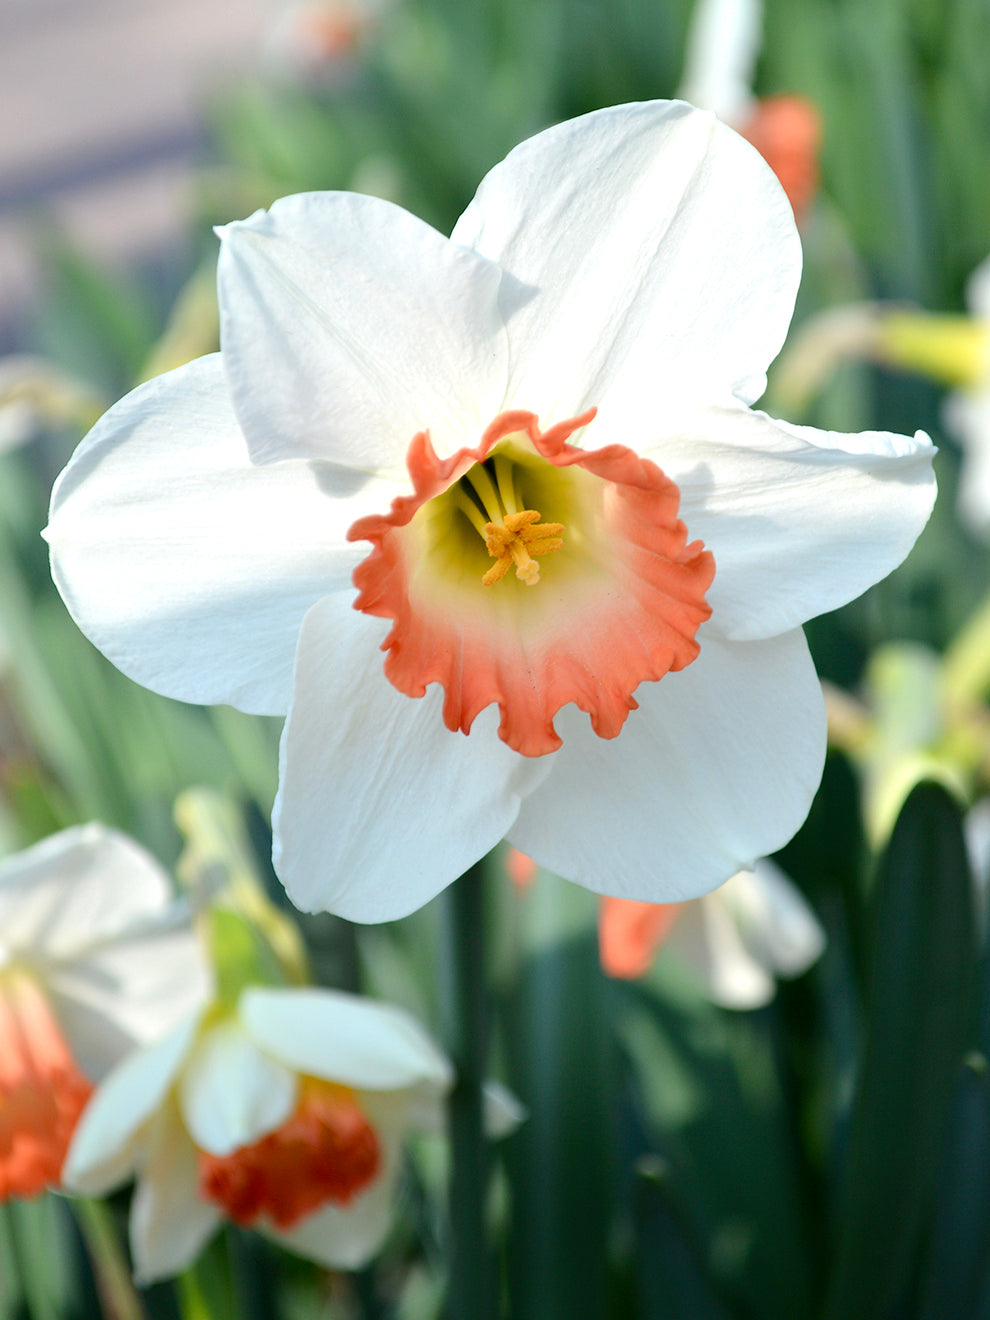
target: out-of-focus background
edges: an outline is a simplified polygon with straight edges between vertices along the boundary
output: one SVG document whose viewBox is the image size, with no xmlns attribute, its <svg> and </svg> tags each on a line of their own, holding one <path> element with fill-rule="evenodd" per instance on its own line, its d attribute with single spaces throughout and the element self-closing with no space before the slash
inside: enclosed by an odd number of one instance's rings
<svg viewBox="0 0 990 1320">
<path fill-rule="evenodd" d="M 187 250 L 191 208 L 191 172 L 204 158 L 203 107 L 217 91 L 257 65 L 272 10 L 261 0 L 157 0 L 139 5 L 117 0 L 1 0 L 0 17 L 0 352 L 24 346 L 23 318 L 43 279 L 36 239 L 39 225 L 57 224 L 81 251 L 101 261 L 151 269 Z"/>
<path fill-rule="evenodd" d="M 245 216 L 283 194 L 316 188 L 354 189 L 390 198 L 447 232 L 484 173 L 519 141 L 555 121 L 621 101 L 672 96 L 690 84 L 764 154 L 790 192 L 805 249 L 805 272 L 791 335 L 771 373 L 766 409 L 791 421 L 842 430 L 928 431 L 939 445 L 937 511 L 907 562 L 884 583 L 806 630 L 828 697 L 832 753 L 808 824 L 777 858 L 827 937 L 815 966 L 746 1007 L 712 991 L 712 951 L 702 972 L 665 947 L 629 980 L 600 968 L 595 897 L 541 874 L 527 890 L 492 883 L 493 1071 L 522 1099 L 530 1118 L 499 1151 L 491 1210 L 504 1314 L 515 1320 L 809 1320 L 990 1320 L 990 974 L 985 951 L 986 805 L 990 791 L 990 300 L 972 279 L 990 252 L 990 5 L 987 0 L 770 0 L 749 10 L 750 35 L 733 44 L 729 0 L 699 35 L 699 0 L 0 0 L 0 855 L 94 817 L 129 831 L 171 867 L 188 841 L 174 804 L 191 787 L 214 793 L 243 829 L 256 880 L 287 910 L 269 863 L 278 724 L 161 699 L 127 681 L 80 636 L 51 583 L 42 532 L 54 477 L 100 412 L 139 381 L 217 347 L 214 224 Z M 434 1320 L 444 1306 L 444 1153 L 414 1147 L 382 1260 L 355 1278 L 309 1268 L 256 1235 L 228 1229 L 181 1285 L 141 1291 L 136 1312 L 104 1303 L 106 1317 L 199 1320 Z M 402 1003 L 441 1037 L 447 1006 L 436 978 L 439 915 L 435 903 L 404 922 L 360 930 L 328 915 L 300 919 L 316 979 Z M 0 1320 L 73 1320 L 100 1312 L 91 1262 L 65 1199 L 0 1206 Z M 750 942 L 768 964 L 773 941 L 762 926 Z M 126 1194 L 109 1211 L 122 1227 Z"/>
</svg>

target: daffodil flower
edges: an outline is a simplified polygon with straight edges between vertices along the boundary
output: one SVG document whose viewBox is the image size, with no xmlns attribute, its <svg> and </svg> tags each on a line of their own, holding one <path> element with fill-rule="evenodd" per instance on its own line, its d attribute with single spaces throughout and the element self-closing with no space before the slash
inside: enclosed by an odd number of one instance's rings
<svg viewBox="0 0 990 1320">
<path fill-rule="evenodd" d="M 57 1185 L 69 1140 L 94 1083 L 129 1051 L 166 1033 L 208 994 L 208 971 L 188 922 L 175 921 L 168 877 L 151 857 L 125 836 L 96 824 L 69 829 L 0 862 L 0 1198 L 35 1195 L 49 1185 Z"/>
<path fill-rule="evenodd" d="M 611 898 L 603 898 L 599 922 L 599 943 L 603 969 L 610 975 L 628 980 L 645 974 L 661 947 L 688 966 L 709 999 L 723 1007 L 752 1010 L 769 1002 L 775 994 L 777 978 L 792 978 L 806 971 L 824 951 L 824 930 L 799 891 L 774 863 L 762 858 L 751 871 L 740 872 L 712 893 L 687 903 L 656 905 Z"/>
<path fill-rule="evenodd" d="M 78 624 L 125 673 L 172 697 L 287 716 L 274 814 L 276 869 L 296 905 L 368 922 L 399 917 L 424 903 L 504 837 L 549 869 L 598 891 L 661 902 L 699 895 L 783 844 L 801 824 L 821 775 L 825 745 L 824 705 L 800 624 L 855 597 L 902 561 L 928 517 L 935 494 L 930 440 L 879 433 L 843 435 L 788 425 L 751 410 L 786 332 L 802 264 L 792 211 L 775 177 L 755 151 L 713 116 L 678 102 L 615 106 L 556 126 L 523 143 L 489 173 L 449 239 L 388 202 L 339 192 L 289 197 L 222 231 L 219 282 L 222 351 L 141 386 L 112 409 L 84 441 L 54 489 L 49 537 L 55 579 Z"/>
<path fill-rule="evenodd" d="M 411 1129 L 437 1130 L 443 1124 L 443 1098 L 452 1081 L 451 1066 L 414 1020 L 398 1009 L 328 989 L 250 987 L 242 992 L 233 1011 L 216 1008 L 191 1017 L 162 1042 L 128 1057 L 98 1088 L 75 1134 L 63 1176 L 67 1189 L 98 1196 L 136 1175 L 130 1219 L 131 1249 L 138 1281 L 148 1282 L 187 1268 L 224 1219 L 263 1231 L 289 1249 L 331 1268 L 357 1268 L 379 1248 L 395 1207 L 395 1186 L 402 1136 Z"/>
</svg>

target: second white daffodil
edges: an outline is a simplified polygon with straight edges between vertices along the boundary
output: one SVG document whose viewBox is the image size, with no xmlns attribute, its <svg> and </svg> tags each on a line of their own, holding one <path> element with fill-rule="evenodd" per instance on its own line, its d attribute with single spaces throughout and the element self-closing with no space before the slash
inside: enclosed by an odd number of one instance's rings
<svg viewBox="0 0 990 1320">
<path fill-rule="evenodd" d="M 94 1084 L 135 1047 L 154 1041 L 207 999 L 211 976 L 186 912 L 174 902 L 168 876 L 150 855 L 118 831 L 94 823 L 68 829 L 0 862 L 0 1198 L 35 1195 L 49 1185 L 57 1185 L 68 1142 Z"/>
<path fill-rule="evenodd" d="M 222 351 L 146 384 L 113 407 L 83 443 L 54 490 L 49 538 L 55 579 L 78 624 L 127 674 L 169 696 L 287 716 L 274 818 L 276 867 L 296 905 L 369 921 L 396 918 L 424 903 L 504 836 L 547 868 L 599 891 L 662 902 L 701 894 L 783 844 L 801 824 L 819 780 L 825 749 L 824 705 L 800 624 L 855 597 L 902 561 L 928 517 L 935 491 L 928 437 L 835 434 L 785 425 L 751 409 L 788 328 L 802 260 L 790 206 L 768 166 L 732 130 L 681 102 L 616 106 L 551 128 L 521 145 L 488 175 L 449 239 L 397 207 L 373 197 L 339 193 L 296 195 L 223 230 L 219 274 Z"/>
<path fill-rule="evenodd" d="M 714 892 L 687 904 L 655 905 L 605 898 L 599 916 L 599 944 L 603 969 L 610 975 L 628 979 L 645 974 L 660 948 L 667 948 L 691 973 L 702 992 L 715 1003 L 732 1009 L 753 1009 L 771 1002 L 776 991 L 776 979 L 799 976 L 821 955 L 825 944 L 825 932 L 800 892 L 774 863 L 761 858 L 752 870 L 739 873 Z"/>
<path fill-rule="evenodd" d="M 138 1180 L 130 1215 L 130 1241 L 137 1277 L 145 1283 L 187 1268 L 225 1219 L 262 1230 L 299 1254 L 333 1268 L 358 1268 L 380 1247 L 394 1209 L 401 1139 L 411 1128 L 441 1129 L 444 1096 L 451 1083 L 451 1066 L 413 1019 L 396 1008 L 325 989 L 249 987 L 240 995 L 234 1012 L 217 1007 L 189 1018 L 160 1043 L 131 1055 L 108 1077 L 90 1102 L 72 1142 L 63 1176 L 68 1190 L 99 1196 L 133 1176 Z M 515 1118 L 499 1095 L 498 1119 L 504 1131 Z"/>
</svg>

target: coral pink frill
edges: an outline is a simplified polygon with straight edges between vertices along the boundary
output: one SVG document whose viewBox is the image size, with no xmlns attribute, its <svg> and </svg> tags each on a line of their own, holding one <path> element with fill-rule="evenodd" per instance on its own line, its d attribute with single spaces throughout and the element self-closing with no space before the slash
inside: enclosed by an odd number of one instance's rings
<svg viewBox="0 0 990 1320">
<path fill-rule="evenodd" d="M 277 1130 L 225 1157 L 199 1152 L 199 1192 L 202 1197 L 219 1205 L 234 1222 L 246 1226 L 265 1214 L 279 1229 L 286 1230 L 328 1202 L 345 1206 L 369 1186 L 379 1172 L 381 1157 L 378 1136 L 349 1089 L 312 1078 L 305 1080 L 295 1111 Z"/>
<path fill-rule="evenodd" d="M 500 738 L 523 755 L 540 756 L 561 746 L 552 718 L 569 701 L 588 713 L 597 735 L 616 737 L 635 702 L 636 686 L 687 666 L 698 656 L 697 628 L 711 613 L 704 596 L 716 573 L 713 556 L 697 541 L 688 543 L 686 527 L 678 517 L 679 490 L 655 464 L 617 443 L 591 452 L 567 443 L 574 432 L 593 420 L 594 410 L 541 432 L 534 415 L 520 410 L 501 414 L 486 430 L 479 445 L 439 459 L 426 431 L 415 435 L 406 459 L 414 493 L 394 499 L 390 513 L 361 518 L 349 529 L 349 540 L 370 539 L 374 549 L 355 571 L 356 609 L 394 621 L 384 644 L 386 677 L 405 695 L 421 697 L 430 682 L 444 687 L 443 717 L 448 729 L 468 732 L 477 714 L 494 701 L 501 711 Z M 483 582 L 494 551 L 472 523 L 472 490 L 483 483 L 475 468 L 500 457 L 505 465 L 500 490 L 508 486 L 527 510 L 535 509 L 562 543 L 536 542 L 557 552 L 539 560 L 541 571 Z M 484 479 L 494 498 L 494 480 Z"/>
<path fill-rule="evenodd" d="M 83 1076 L 45 996 L 34 977 L 28 972 L 10 971 L 0 983 L 0 1202 L 11 1196 L 30 1197 L 59 1182 L 62 1166 L 74 1128 L 93 1088 Z"/>
</svg>

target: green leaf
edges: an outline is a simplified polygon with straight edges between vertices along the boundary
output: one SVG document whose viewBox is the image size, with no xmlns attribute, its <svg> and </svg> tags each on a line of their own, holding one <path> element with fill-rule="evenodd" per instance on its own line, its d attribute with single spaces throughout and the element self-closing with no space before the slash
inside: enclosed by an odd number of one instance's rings
<svg viewBox="0 0 990 1320">
<path fill-rule="evenodd" d="M 220 1235 L 211 1241 L 196 1260 L 178 1279 L 180 1308 L 183 1320 L 239 1320 L 236 1298 L 237 1294 L 236 1281 L 231 1262 L 227 1235 Z"/>
<path fill-rule="evenodd" d="M 509 1250 L 510 1313 L 515 1320 L 597 1320 L 607 1314 L 608 1246 L 615 1168 L 612 1144 L 613 1058 L 605 1011 L 605 979 L 598 966 L 595 897 L 542 872 L 521 901 L 523 930 L 532 953 L 523 961 L 509 1011 L 506 1046 L 510 1067 L 510 1086 L 528 1110 L 528 1119 L 505 1146 L 512 1191 L 512 1229 Z"/>
<path fill-rule="evenodd" d="M 47 222 L 41 230 L 41 254 L 46 274 L 46 289 L 40 316 L 39 336 L 47 353 L 58 362 L 111 394 L 126 387 L 137 377 L 155 338 L 155 317 L 146 298 L 125 276 L 104 268 L 78 250 L 72 242 Z"/>
<path fill-rule="evenodd" d="M 774 1033 L 774 1007 L 758 1013 L 726 1012 L 696 996 L 676 995 L 672 986 L 652 1003 L 653 977 L 616 987 L 618 1035 L 634 1071 L 644 1131 L 653 1151 L 654 1189 L 642 1231 L 656 1233 L 656 1240 L 643 1239 L 639 1255 L 664 1253 L 665 1269 L 676 1269 L 688 1279 L 691 1265 L 698 1278 L 675 1300 L 670 1277 L 651 1281 L 651 1296 L 668 1296 L 660 1315 L 681 1313 L 674 1308 L 705 1289 L 710 1298 L 706 1307 L 697 1301 L 697 1316 L 708 1315 L 719 1298 L 736 1317 L 809 1316 L 813 1309 L 816 1243 L 804 1193 L 802 1157 L 794 1138 L 799 1122 Z"/>
<path fill-rule="evenodd" d="M 60 1320 L 73 1314 L 72 1300 L 91 1307 L 95 1299 L 85 1284 L 79 1268 L 80 1259 L 68 1209 L 63 1199 L 50 1195 L 29 1200 L 10 1199 L 1 1209 L 6 1231 L 0 1230 L 0 1264 L 4 1267 L 0 1280 L 0 1316 L 18 1320 Z"/>
<path fill-rule="evenodd" d="M 940 1183 L 931 1254 L 928 1264 L 921 1313 L 925 1320 L 938 1320 L 947 1316 L 974 1317 L 980 1292 L 990 1276 L 990 1180 L 985 1176 L 990 1160 L 990 1080 L 984 1056 L 977 1056 L 973 1066 L 964 1068 L 957 1084 L 945 1163 Z"/>
<path fill-rule="evenodd" d="M 912 792 L 901 813 L 881 865 L 874 892 L 874 926 L 865 1045 L 853 1106 L 838 1244 L 826 1314 L 834 1320 L 865 1314 L 877 1320 L 892 1314 L 909 1289 L 942 1157 L 951 1101 L 972 1020 L 975 950 L 973 885 L 963 839 L 959 807 L 941 787 L 923 783 Z"/>
<path fill-rule="evenodd" d="M 638 1249 L 636 1253 L 637 1298 L 643 1320 L 725 1320 L 730 1314 L 714 1292 L 707 1262 L 699 1256 L 693 1233 L 667 1182 L 667 1170 L 661 1160 L 639 1162 L 640 1181 L 635 1190 L 633 1210 Z"/>
</svg>

